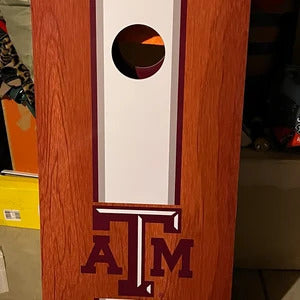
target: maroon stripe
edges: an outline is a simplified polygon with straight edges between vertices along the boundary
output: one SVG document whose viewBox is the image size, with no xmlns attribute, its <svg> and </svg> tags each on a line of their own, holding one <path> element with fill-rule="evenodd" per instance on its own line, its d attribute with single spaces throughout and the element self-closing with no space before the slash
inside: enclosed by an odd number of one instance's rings
<svg viewBox="0 0 300 300">
<path fill-rule="evenodd" d="M 98 191 L 99 193 L 98 186 L 98 130 L 97 101 L 97 57 L 96 50 L 97 52 L 96 41 L 96 0 L 90 0 L 91 37 L 91 66 L 92 100 L 92 139 L 93 139 L 92 143 L 93 149 L 92 148 L 93 156 L 93 201 L 98 203 Z"/>
<path fill-rule="evenodd" d="M 181 16 L 180 39 L 180 46 L 179 69 L 179 73 L 178 96 L 178 103 L 177 126 L 177 138 L 176 161 L 176 173 L 175 194 L 175 205 L 180 205 L 181 182 L 182 162 L 182 143 L 183 121 L 184 97 L 184 84 L 186 47 L 186 31 L 187 9 L 187 0 L 182 0 L 181 7 Z"/>
</svg>

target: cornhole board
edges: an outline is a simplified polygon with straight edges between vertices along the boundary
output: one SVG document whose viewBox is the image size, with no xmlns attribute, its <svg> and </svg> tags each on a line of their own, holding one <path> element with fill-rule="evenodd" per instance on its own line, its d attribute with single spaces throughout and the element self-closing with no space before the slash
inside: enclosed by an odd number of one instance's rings
<svg viewBox="0 0 300 300">
<path fill-rule="evenodd" d="M 246 0 L 239 1 L 219 0 L 160 1 L 136 0 L 90 0 L 46 1 L 32 0 L 36 86 L 37 94 L 37 116 L 40 182 L 43 283 L 43 299 L 102 299 L 230 299 L 241 125 L 250 2 Z M 141 74 L 143 78 L 133 78 L 120 71 L 114 56 L 113 46 L 119 34 L 129 27 L 137 24 L 149 26 L 162 37 L 165 53 L 161 65 Z M 157 72 L 148 76 L 153 69 Z"/>
<path fill-rule="evenodd" d="M 16 171 L 33 173 L 38 174 L 37 142 L 36 129 L 36 121 L 29 111 L 26 107 L 8 99 L 1 100 L 4 116 L 9 145 L 10 152 L 13 168 Z"/>
</svg>

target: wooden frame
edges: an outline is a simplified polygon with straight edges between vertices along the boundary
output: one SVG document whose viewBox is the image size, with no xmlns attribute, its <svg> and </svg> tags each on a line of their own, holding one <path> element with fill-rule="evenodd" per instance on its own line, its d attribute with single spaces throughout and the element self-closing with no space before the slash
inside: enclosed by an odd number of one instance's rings
<svg viewBox="0 0 300 300">
<path fill-rule="evenodd" d="M 191 257 L 192 278 L 178 278 L 180 263 L 171 272 L 163 261 L 165 277 L 151 277 L 149 272 L 154 263 L 152 252 L 146 251 L 146 279 L 155 282 L 155 299 L 230 299 L 239 158 L 240 139 L 249 15 L 249 1 L 215 0 L 187 0 L 187 8 L 184 104 L 182 146 L 181 192 L 182 228 L 180 238 L 194 240 Z M 108 235 L 107 230 L 95 231 L 92 226 L 93 214 L 92 107 L 91 71 L 90 0 L 32 0 L 36 89 L 40 184 L 43 282 L 43 299 L 93 299 L 97 297 L 143 299 L 137 296 L 120 297 L 117 286 L 120 279 L 126 279 L 128 242 L 127 237 L 127 225 L 123 223 L 110 223 L 110 246 L 118 264 L 123 266 L 125 273 L 120 275 L 107 276 L 107 267 L 99 266 L 96 274 L 84 274 L 79 270 L 85 265 L 93 246 L 93 235 L 98 234 Z M 163 237 L 170 250 L 175 249 L 178 242 L 178 236 L 164 233 L 162 224 L 149 224 L 145 238 L 146 249 L 152 249 L 151 237 Z M 179 209 L 172 205 L 169 209 Z"/>
</svg>

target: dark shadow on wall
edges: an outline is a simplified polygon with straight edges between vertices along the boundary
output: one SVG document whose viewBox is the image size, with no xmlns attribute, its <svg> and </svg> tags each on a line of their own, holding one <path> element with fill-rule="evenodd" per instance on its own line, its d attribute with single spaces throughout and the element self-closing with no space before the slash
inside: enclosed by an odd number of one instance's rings
<svg viewBox="0 0 300 300">
<path fill-rule="evenodd" d="M 0 171 L 4 169 L 12 169 L 12 164 L 9 149 L 8 140 L 5 125 L 3 112 L 1 102 L 0 104 Z"/>
</svg>

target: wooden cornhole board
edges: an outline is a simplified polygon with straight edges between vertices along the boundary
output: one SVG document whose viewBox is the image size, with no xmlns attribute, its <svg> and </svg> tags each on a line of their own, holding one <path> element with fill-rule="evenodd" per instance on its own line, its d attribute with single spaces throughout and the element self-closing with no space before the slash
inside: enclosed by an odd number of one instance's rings
<svg viewBox="0 0 300 300">
<path fill-rule="evenodd" d="M 32 0 L 33 18 L 37 108 L 37 115 L 40 181 L 43 280 L 43 299 L 226 299 L 230 299 L 241 125 L 248 29 L 249 1 L 211 0 L 167 1 L 129 0 L 58 0 L 48 1 Z M 151 77 L 140 79 L 130 78 L 119 71 L 113 61 L 112 44 L 121 31 L 134 24 L 148 25 L 162 37 L 165 49 L 164 61 Z"/>
<path fill-rule="evenodd" d="M 26 107 L 8 99 L 1 100 L 3 110 L 10 151 L 10 154 L 12 162 L 13 170 L 20 172 L 38 173 L 37 143 L 36 128 L 36 121 L 29 111 Z"/>
</svg>

